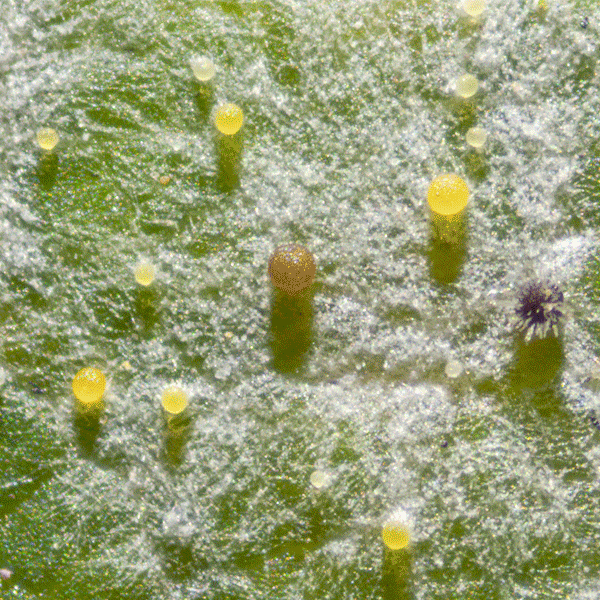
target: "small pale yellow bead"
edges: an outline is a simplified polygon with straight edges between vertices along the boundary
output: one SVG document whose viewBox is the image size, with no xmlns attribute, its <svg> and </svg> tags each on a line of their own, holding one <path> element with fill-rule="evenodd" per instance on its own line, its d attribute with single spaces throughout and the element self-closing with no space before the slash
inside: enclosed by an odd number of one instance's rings
<svg viewBox="0 0 600 600">
<path fill-rule="evenodd" d="M 321 489 L 327 486 L 328 480 L 328 474 L 321 470 L 317 470 L 310 474 L 309 480 L 312 486 L 317 489 Z"/>
<path fill-rule="evenodd" d="M 387 548 L 393 551 L 405 549 L 409 547 L 411 539 L 410 531 L 406 524 L 398 521 L 393 521 L 385 524 L 382 530 L 382 539 Z"/>
<path fill-rule="evenodd" d="M 208 81 L 214 77 L 216 70 L 215 66 L 212 60 L 206 56 L 196 55 L 189 60 L 194 75 L 199 81 L 204 82 Z"/>
<path fill-rule="evenodd" d="M 36 140 L 39 146 L 44 150 L 50 151 L 56 146 L 59 141 L 59 135 L 56 130 L 49 128 L 43 128 L 38 130 L 36 134 Z"/>
<path fill-rule="evenodd" d="M 73 379 L 72 386 L 73 392 L 77 399 L 84 404 L 92 404 L 98 402 L 103 396 L 106 386 L 106 379 L 102 372 L 97 368 L 87 367 L 80 370 Z"/>
<path fill-rule="evenodd" d="M 476 17 L 480 16 L 483 12 L 485 8 L 485 0 L 464 0 L 462 4 L 462 8 L 468 15 L 472 17 Z"/>
<path fill-rule="evenodd" d="M 467 184 L 458 176 L 454 174 L 443 174 L 434 179 L 429 188 L 427 196 L 427 200 L 431 210 L 440 215 L 449 216 L 457 214 L 465 208 L 467 204 L 469 196 L 469 190 Z"/>
<path fill-rule="evenodd" d="M 459 377 L 462 373 L 464 368 L 462 364 L 457 361 L 451 360 L 446 363 L 444 371 L 447 377 L 451 378 L 455 378 Z"/>
<path fill-rule="evenodd" d="M 461 97 L 466 99 L 472 97 L 478 91 L 479 83 L 476 77 L 470 74 L 466 74 L 457 78 L 455 86 L 456 94 Z"/>
<path fill-rule="evenodd" d="M 243 112 L 241 108 L 235 104 L 229 103 L 220 106 L 217 110 L 215 116 L 215 125 L 220 132 L 226 135 L 232 135 L 238 132 L 242 126 L 243 122 Z"/>
<path fill-rule="evenodd" d="M 484 146 L 487 139 L 487 132 L 483 128 L 477 127 L 473 127 L 468 130 L 466 134 L 466 142 L 471 146 L 476 149 L 480 149 Z"/>
<path fill-rule="evenodd" d="M 141 260 L 136 266 L 134 274 L 136 282 L 140 285 L 147 287 L 152 284 L 155 278 L 156 272 L 155 268 L 153 264 L 147 261 Z"/>
<path fill-rule="evenodd" d="M 167 414 L 173 415 L 177 415 L 183 412 L 188 407 L 188 396 L 185 391 L 177 386 L 169 386 L 162 392 L 162 405 Z"/>
</svg>

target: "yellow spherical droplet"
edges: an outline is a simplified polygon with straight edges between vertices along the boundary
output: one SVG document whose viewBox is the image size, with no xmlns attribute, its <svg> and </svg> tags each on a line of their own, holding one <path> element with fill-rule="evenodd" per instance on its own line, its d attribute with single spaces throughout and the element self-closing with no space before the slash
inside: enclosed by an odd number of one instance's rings
<svg viewBox="0 0 600 600">
<path fill-rule="evenodd" d="M 427 200 L 430 207 L 436 214 L 448 216 L 457 214 L 464 209 L 467 204 L 469 196 L 469 190 L 467 185 L 461 178 L 454 174 L 443 174 L 434 179 L 429 188 L 427 196 Z"/>
<path fill-rule="evenodd" d="M 169 386 L 162 392 L 162 406 L 166 412 L 172 415 L 177 415 L 184 411 L 188 405 L 188 395 L 184 390 L 176 386 Z"/>
<path fill-rule="evenodd" d="M 399 521 L 393 521 L 385 524 L 382 530 L 382 539 L 387 548 L 393 551 L 398 550 L 406 549 L 410 544 L 411 539 L 410 535 L 410 531 L 407 525 Z"/>
<path fill-rule="evenodd" d="M 198 80 L 203 82 L 208 81 L 214 77 L 216 70 L 215 66 L 212 60 L 206 56 L 196 55 L 189 60 L 194 75 Z"/>
<path fill-rule="evenodd" d="M 290 243 L 278 246 L 273 253 L 269 261 L 268 272 L 273 285 L 280 290 L 291 296 L 297 294 L 311 285 L 314 279 L 316 271 L 316 264 L 313 255 L 304 247 L 298 244 Z"/>
<path fill-rule="evenodd" d="M 137 283 L 143 286 L 149 286 L 154 281 L 156 273 L 154 265 L 148 261 L 142 260 L 136 265 L 134 275 Z"/>
<path fill-rule="evenodd" d="M 470 74 L 466 74 L 456 79 L 456 86 L 455 86 L 457 95 L 466 98 L 472 97 L 477 91 L 479 86 L 479 83 L 476 77 Z"/>
<path fill-rule="evenodd" d="M 462 4 L 462 8 L 468 15 L 472 17 L 476 17 L 482 14 L 485 8 L 485 4 L 484 0 L 464 0 Z"/>
<path fill-rule="evenodd" d="M 50 151 L 56 146 L 59 140 L 59 135 L 56 130 L 49 128 L 43 128 L 38 130 L 36 134 L 36 139 L 39 146 L 44 150 Z"/>
<path fill-rule="evenodd" d="M 106 386 L 106 380 L 102 372 L 97 368 L 87 367 L 80 370 L 73 379 L 72 388 L 74 394 L 79 401 L 85 404 L 92 404 L 98 402 L 103 396 Z"/>
<path fill-rule="evenodd" d="M 466 134 L 466 142 L 471 146 L 476 149 L 480 149 L 484 146 L 487 139 L 487 132 L 483 128 L 477 127 L 473 127 L 468 130 Z"/>
<path fill-rule="evenodd" d="M 243 112 L 240 107 L 231 103 L 220 105 L 216 112 L 215 119 L 215 125 L 220 132 L 226 135 L 232 135 L 238 132 L 242 125 L 243 121 Z"/>
</svg>

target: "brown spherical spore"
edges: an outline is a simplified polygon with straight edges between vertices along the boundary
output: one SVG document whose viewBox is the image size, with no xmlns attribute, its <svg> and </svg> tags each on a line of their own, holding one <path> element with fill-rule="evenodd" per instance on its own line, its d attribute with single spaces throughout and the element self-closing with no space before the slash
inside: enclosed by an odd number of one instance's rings
<svg viewBox="0 0 600 600">
<path fill-rule="evenodd" d="M 298 244 L 292 243 L 279 245 L 270 258 L 268 270 L 270 278 L 274 286 L 281 291 L 289 295 L 295 295 L 307 288 L 311 285 L 314 279 L 316 271 L 316 264 L 313 255 L 304 247 Z"/>
</svg>

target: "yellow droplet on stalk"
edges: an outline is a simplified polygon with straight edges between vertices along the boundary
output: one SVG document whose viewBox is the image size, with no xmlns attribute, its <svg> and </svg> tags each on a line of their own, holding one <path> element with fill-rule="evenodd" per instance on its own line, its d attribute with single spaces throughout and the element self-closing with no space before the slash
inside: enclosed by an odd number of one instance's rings
<svg viewBox="0 0 600 600">
<path fill-rule="evenodd" d="M 106 386 L 106 379 L 102 372 L 98 369 L 91 367 L 87 367 L 80 370 L 75 376 L 72 383 L 73 392 L 76 398 L 82 403 L 88 405 L 98 402 L 103 396 Z"/>
<path fill-rule="evenodd" d="M 392 521 L 384 524 L 382 531 L 382 538 L 385 545 L 389 550 L 395 551 L 405 549 L 409 547 L 411 540 L 410 530 L 405 523 L 398 521 Z"/>
<path fill-rule="evenodd" d="M 480 16 L 483 12 L 485 8 L 485 4 L 484 0 L 464 0 L 462 4 L 462 8 L 468 15 L 472 17 L 476 17 Z"/>
<path fill-rule="evenodd" d="M 173 416 L 181 413 L 188 407 L 188 395 L 184 390 L 177 386 L 170 386 L 165 388 L 162 394 L 162 405 L 166 413 Z"/>
<path fill-rule="evenodd" d="M 59 141 L 59 135 L 55 129 L 49 128 L 42 128 L 37 131 L 36 136 L 36 140 L 38 144 L 43 150 L 50 151 L 56 146 Z"/>
<path fill-rule="evenodd" d="M 466 74 L 457 78 L 455 87 L 457 95 L 461 96 L 463 98 L 469 98 L 473 96 L 478 91 L 479 83 L 476 77 L 470 74 Z"/>
<path fill-rule="evenodd" d="M 307 288 L 311 285 L 314 279 L 316 271 L 316 263 L 312 254 L 309 250 L 299 244 L 289 243 L 277 247 L 270 258 L 268 266 L 268 272 L 273 285 L 281 291 L 291 296 L 295 295 Z"/>
<path fill-rule="evenodd" d="M 464 368 L 462 364 L 459 361 L 451 360 L 446 363 L 444 371 L 447 377 L 451 378 L 455 378 L 459 377 L 462 373 Z"/>
<path fill-rule="evenodd" d="M 140 285 L 147 287 L 147 286 L 151 285 L 155 278 L 156 273 L 154 265 L 146 260 L 142 260 L 136 265 L 134 274 L 136 282 Z"/>
<path fill-rule="evenodd" d="M 484 146 L 487 139 L 487 132 L 483 128 L 477 127 L 473 127 L 468 130 L 466 134 L 466 142 L 471 146 L 476 149 L 480 149 Z"/>
<path fill-rule="evenodd" d="M 443 174 L 434 179 L 430 185 L 427 196 L 428 203 L 432 211 L 440 215 L 449 216 L 457 214 L 465 208 L 467 204 L 469 196 L 469 190 L 465 181 L 455 174 Z"/>
<path fill-rule="evenodd" d="M 233 135 L 239 131 L 243 123 L 243 112 L 241 108 L 235 104 L 231 103 L 220 105 L 215 114 L 215 125 L 220 132 L 226 135 Z"/>
<path fill-rule="evenodd" d="M 328 474 L 320 470 L 316 470 L 310 475 L 309 480 L 312 486 L 317 489 L 322 489 L 327 485 L 328 481 Z"/>
<path fill-rule="evenodd" d="M 196 55 L 191 58 L 189 62 L 194 75 L 199 81 L 204 82 L 208 81 L 214 77 L 216 70 L 214 63 L 210 58 L 200 55 Z"/>
</svg>

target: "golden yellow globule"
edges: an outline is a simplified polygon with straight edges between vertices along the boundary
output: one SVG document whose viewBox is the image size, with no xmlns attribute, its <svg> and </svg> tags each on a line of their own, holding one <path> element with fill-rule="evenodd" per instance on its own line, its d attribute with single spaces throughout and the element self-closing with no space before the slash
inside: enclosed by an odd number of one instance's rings
<svg viewBox="0 0 600 600">
<path fill-rule="evenodd" d="M 215 125 L 220 132 L 226 135 L 233 135 L 239 131 L 243 123 L 243 112 L 241 108 L 235 104 L 231 103 L 220 105 L 215 114 Z"/>
<path fill-rule="evenodd" d="M 443 174 L 434 179 L 430 185 L 427 196 L 428 203 L 432 211 L 440 215 L 449 216 L 457 214 L 465 208 L 467 204 L 469 196 L 469 189 L 465 181 L 455 174 Z"/>
<path fill-rule="evenodd" d="M 382 539 L 387 548 L 393 551 L 405 549 L 409 547 L 411 538 L 410 537 L 410 532 L 407 526 L 403 522 L 393 522 L 385 523 L 382 530 Z"/>
<path fill-rule="evenodd" d="M 168 414 L 175 415 L 182 413 L 188 407 L 188 395 L 184 390 L 175 385 L 165 388 L 162 394 L 162 405 L 164 409 Z"/>
<path fill-rule="evenodd" d="M 72 383 L 73 393 L 79 401 L 85 404 L 92 404 L 98 402 L 103 396 L 106 386 L 106 379 L 102 372 L 98 369 L 91 367 L 87 367 L 80 370 L 75 376 Z"/>
<path fill-rule="evenodd" d="M 294 243 L 289 243 L 278 246 L 273 253 L 269 261 L 268 272 L 273 285 L 278 289 L 291 296 L 297 294 L 311 285 L 314 279 L 316 271 L 316 263 L 311 252 L 301 245 Z"/>
</svg>

